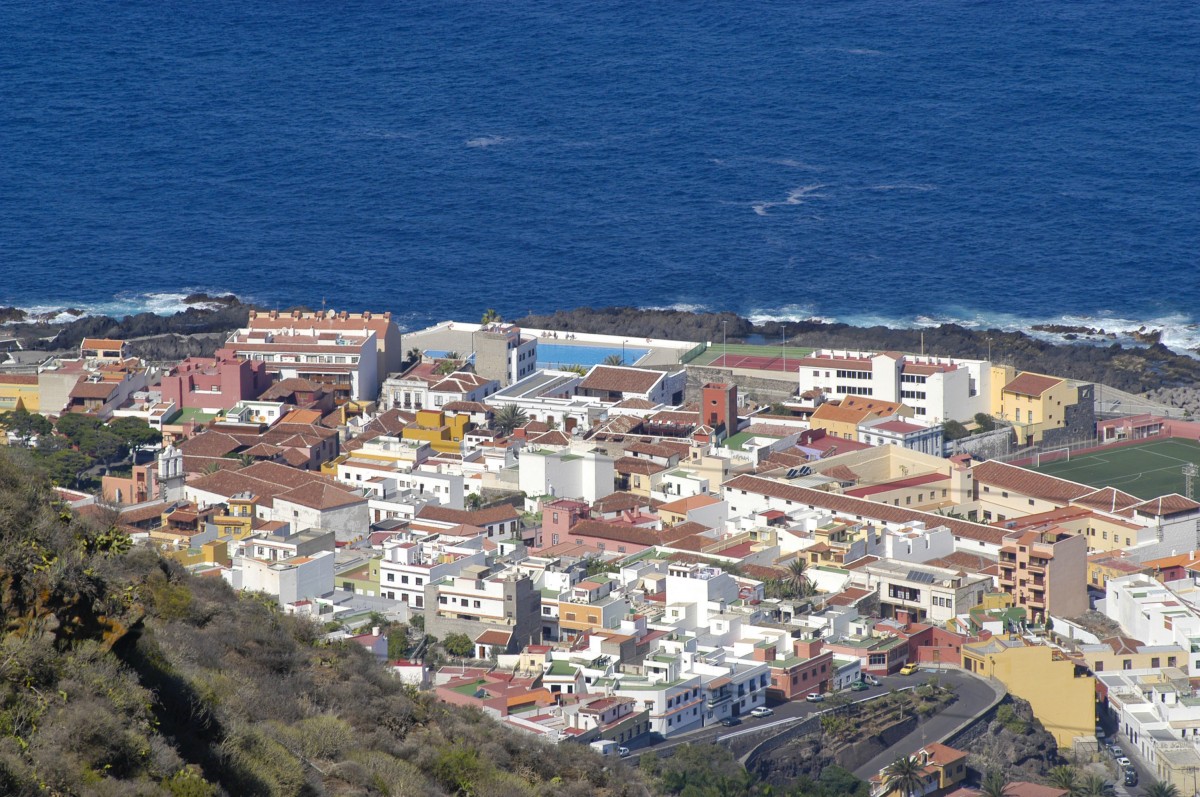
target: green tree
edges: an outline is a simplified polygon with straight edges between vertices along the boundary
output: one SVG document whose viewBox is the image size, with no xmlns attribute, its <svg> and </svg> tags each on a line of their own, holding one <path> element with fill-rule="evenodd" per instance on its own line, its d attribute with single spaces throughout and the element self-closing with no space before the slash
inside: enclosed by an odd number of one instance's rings
<svg viewBox="0 0 1200 797">
<path fill-rule="evenodd" d="M 101 462 L 104 466 L 106 471 L 112 463 L 122 459 L 127 455 L 128 449 L 120 437 L 104 427 L 83 433 L 77 444 L 82 452 Z"/>
<path fill-rule="evenodd" d="M 1083 778 L 1080 784 L 1079 797 L 1115 797 L 1116 792 L 1114 786 L 1102 776 L 1093 774 L 1089 774 Z"/>
<path fill-rule="evenodd" d="M 41 459 L 43 465 L 55 484 L 65 487 L 71 487 L 78 483 L 81 474 L 92 466 L 93 460 L 85 454 L 69 449 L 65 449 L 53 453 Z"/>
<path fill-rule="evenodd" d="M 566 365 L 560 366 L 558 370 L 583 376 L 587 374 L 588 370 L 585 366 L 577 364 Z"/>
<path fill-rule="evenodd" d="M 1047 775 L 1047 781 L 1050 786 L 1067 791 L 1069 797 L 1078 797 L 1080 786 L 1080 779 L 1078 773 L 1072 766 L 1060 765 L 1051 769 Z"/>
<path fill-rule="evenodd" d="M 22 406 L 14 410 L 0 415 L 0 428 L 17 436 L 21 444 L 27 446 L 31 438 L 35 436 L 42 437 L 49 435 L 53 428 L 49 420 L 43 416 L 35 413 L 30 413 Z"/>
<path fill-rule="evenodd" d="M 524 410 L 515 405 L 505 404 L 494 413 L 492 421 L 494 429 L 501 434 L 506 436 L 511 434 L 514 430 L 523 426 L 528 422 L 528 417 Z"/>
<path fill-rule="evenodd" d="M 466 634 L 456 633 L 451 633 L 446 636 L 442 643 L 442 647 L 450 654 L 455 656 L 464 657 L 470 656 L 474 650 L 474 645 L 471 639 Z"/>
<path fill-rule="evenodd" d="M 484 313 L 481 319 L 481 324 L 486 325 L 494 323 L 499 323 L 503 321 L 502 316 L 496 310 L 489 308 Z"/>
<path fill-rule="evenodd" d="M 76 413 L 65 413 L 59 417 L 56 425 L 57 431 L 73 444 L 78 446 L 82 437 L 89 432 L 94 432 L 102 426 L 101 421 L 93 416 Z"/>
<path fill-rule="evenodd" d="M 388 651 L 387 653 L 389 661 L 393 661 L 405 658 L 408 650 L 408 638 L 407 627 L 402 624 L 396 624 L 387 630 L 388 644 Z"/>
<path fill-rule="evenodd" d="M 974 415 L 974 420 L 979 429 L 984 432 L 993 431 L 996 427 L 994 419 L 988 414 L 983 412 L 979 412 Z"/>
<path fill-rule="evenodd" d="M 925 786 L 925 780 L 924 767 L 918 759 L 912 756 L 904 756 L 897 759 L 885 768 L 883 774 L 883 784 L 887 794 L 897 793 L 905 797 L 911 797 L 923 791 Z"/>
<path fill-rule="evenodd" d="M 617 354 L 613 354 L 605 357 L 603 361 L 603 365 L 614 366 L 620 366 L 624 365 L 624 356 Z"/>
<path fill-rule="evenodd" d="M 409 621 L 411 626 L 419 631 L 424 632 L 425 628 L 425 616 L 421 613 L 415 613 L 410 616 Z"/>
<path fill-rule="evenodd" d="M 421 349 L 418 347 L 413 347 L 408 350 L 405 360 L 409 362 L 415 363 L 421 360 L 423 354 Z"/>
<path fill-rule="evenodd" d="M 808 562 L 802 556 L 798 556 L 788 564 L 787 582 L 799 597 L 809 597 L 815 593 L 815 588 L 807 574 Z"/>
<path fill-rule="evenodd" d="M 970 433 L 963 424 L 956 420 L 951 419 L 943 422 L 943 435 L 945 440 L 951 441 L 961 439 L 967 437 Z"/>
<path fill-rule="evenodd" d="M 472 493 L 466 496 L 465 502 L 467 509 L 474 511 L 480 509 L 483 504 L 483 499 L 481 495 L 477 493 Z"/>
<path fill-rule="evenodd" d="M 160 444 L 162 440 L 161 432 L 152 428 L 144 419 L 132 417 L 123 417 L 115 420 L 109 424 L 108 428 L 114 434 L 130 449 L 135 450 Z"/>
<path fill-rule="evenodd" d="M 986 775 L 981 785 L 981 793 L 982 797 L 1009 797 L 1009 783 L 1000 770 L 990 770 Z"/>
<path fill-rule="evenodd" d="M 1153 781 L 1144 791 L 1144 797 L 1180 797 L 1179 789 L 1175 785 L 1161 781 Z"/>
</svg>

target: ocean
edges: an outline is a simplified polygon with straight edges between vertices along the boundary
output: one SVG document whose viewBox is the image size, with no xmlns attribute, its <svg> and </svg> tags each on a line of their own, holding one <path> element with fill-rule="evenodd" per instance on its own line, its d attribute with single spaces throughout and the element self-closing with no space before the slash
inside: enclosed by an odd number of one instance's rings
<svg viewBox="0 0 1200 797">
<path fill-rule="evenodd" d="M 91 312 L 173 311 L 190 290 L 229 292 L 263 304 L 392 310 L 408 329 L 449 318 L 472 320 L 492 306 L 508 318 L 587 304 L 732 310 L 755 319 L 817 317 L 859 324 L 928 325 L 945 321 L 1022 330 L 1037 322 L 1164 328 L 1172 347 L 1200 346 L 1200 6 L 1192 0 L 1065 2 L 818 1 L 774 4 L 427 3 L 71 3 L 16 0 L 0 5 L 0 304 L 42 310 L 72 306 Z"/>
</svg>

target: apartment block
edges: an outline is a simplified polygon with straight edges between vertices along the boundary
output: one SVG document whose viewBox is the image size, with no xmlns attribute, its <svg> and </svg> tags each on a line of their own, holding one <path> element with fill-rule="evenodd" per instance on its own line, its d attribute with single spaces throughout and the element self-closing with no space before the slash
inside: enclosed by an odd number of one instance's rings
<svg viewBox="0 0 1200 797">
<path fill-rule="evenodd" d="M 1000 553 L 1000 589 L 1014 597 L 1017 606 L 1026 608 L 1035 622 L 1042 622 L 1048 616 L 1075 617 L 1084 613 L 1089 607 L 1087 592 L 1087 539 L 1056 528 L 1025 531 L 1006 537 Z"/>
</svg>

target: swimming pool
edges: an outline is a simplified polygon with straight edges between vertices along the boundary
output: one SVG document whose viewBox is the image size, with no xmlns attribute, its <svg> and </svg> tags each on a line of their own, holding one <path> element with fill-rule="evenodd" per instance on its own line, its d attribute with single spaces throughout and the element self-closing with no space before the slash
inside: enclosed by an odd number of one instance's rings
<svg viewBox="0 0 1200 797">
<path fill-rule="evenodd" d="M 547 343 L 539 341 L 537 352 L 537 367 L 542 368 L 555 368 L 570 365 L 576 365 L 588 367 L 602 363 L 611 356 L 623 357 L 624 364 L 633 365 L 648 353 L 650 349 L 615 346 L 573 345 Z"/>
</svg>

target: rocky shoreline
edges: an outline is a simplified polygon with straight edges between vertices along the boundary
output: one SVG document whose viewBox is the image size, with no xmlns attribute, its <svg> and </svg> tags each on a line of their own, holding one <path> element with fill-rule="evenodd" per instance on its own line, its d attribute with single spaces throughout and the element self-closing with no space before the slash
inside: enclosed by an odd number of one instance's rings
<svg viewBox="0 0 1200 797">
<path fill-rule="evenodd" d="M 1070 378 L 1100 383 L 1200 412 L 1200 360 L 1172 351 L 1161 343 L 1158 330 L 1138 330 L 1140 345 L 1116 342 L 1050 342 L 1023 332 L 968 329 L 952 323 L 926 329 L 894 329 L 882 326 L 862 327 L 815 321 L 756 323 L 732 313 L 696 313 L 678 310 L 655 310 L 627 307 L 583 308 L 517 319 L 518 324 L 545 329 L 685 340 L 745 342 L 773 344 L 785 338 L 793 346 L 905 351 L 981 359 Z M 85 316 L 53 324 L 39 317 L 32 318 L 17 308 L 0 308 L 0 324 L 6 337 L 17 339 L 25 349 L 64 351 L 77 347 L 85 337 L 112 337 L 134 341 L 137 355 L 156 360 L 211 352 L 222 335 L 245 325 L 252 306 L 234 296 L 198 293 L 186 297 L 187 310 L 169 316 L 141 313 L 120 318 Z M 1044 324 L 1031 330 L 1066 335 L 1112 335 L 1109 331 Z M 68 309 L 50 316 L 60 318 Z"/>
<path fill-rule="evenodd" d="M 1140 345 L 1124 344 L 1110 339 L 1103 342 L 1050 342 L 1023 332 L 969 329 L 952 323 L 924 329 L 894 329 L 882 326 L 862 327 L 815 321 L 773 321 L 757 324 L 731 313 L 694 313 L 676 310 L 653 310 L 625 307 L 604 308 L 583 308 L 546 315 L 530 315 L 516 323 L 543 329 L 704 341 L 720 341 L 724 333 L 730 342 L 775 343 L 785 338 L 792 345 L 813 347 L 908 351 L 975 359 L 989 359 L 996 363 L 1085 381 L 1098 382 L 1132 393 L 1171 390 L 1178 398 L 1200 386 L 1200 360 L 1175 352 L 1162 344 L 1160 331 L 1143 329 L 1130 334 Z M 1080 335 L 1086 333 L 1107 336 L 1113 333 L 1085 327 L 1037 330 Z"/>
</svg>

